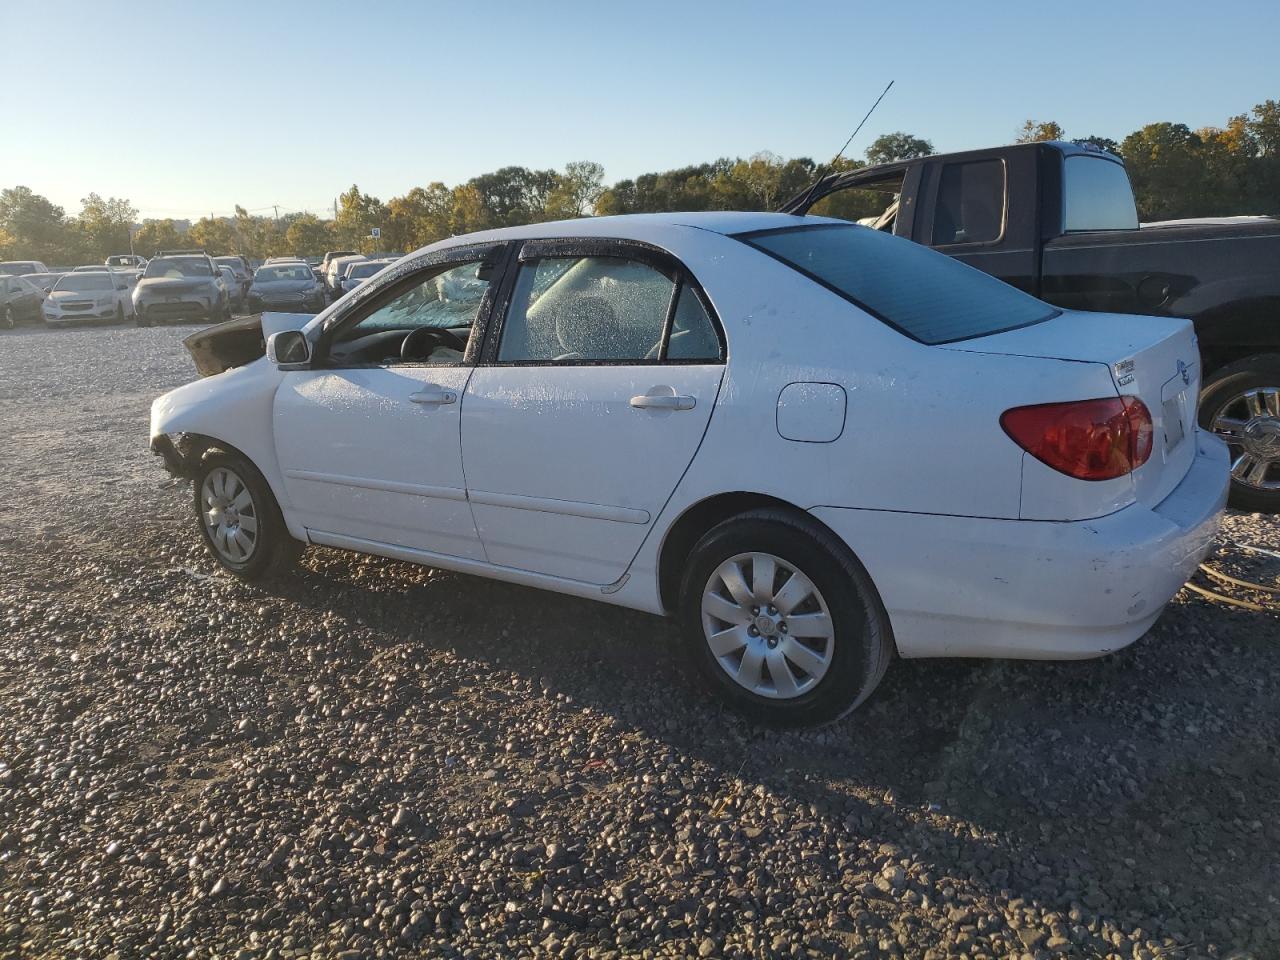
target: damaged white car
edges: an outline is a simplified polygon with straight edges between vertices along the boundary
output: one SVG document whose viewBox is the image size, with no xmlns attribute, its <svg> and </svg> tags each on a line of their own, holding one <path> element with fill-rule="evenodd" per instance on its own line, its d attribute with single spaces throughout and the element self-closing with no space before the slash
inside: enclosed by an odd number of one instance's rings
<svg viewBox="0 0 1280 960">
<path fill-rule="evenodd" d="M 152 408 L 151 443 L 174 473 L 194 480 L 193 515 L 215 559 L 233 574 L 255 579 L 288 562 L 308 542 L 397 558 L 679 617 L 692 664 L 737 707 L 778 723 L 819 723 L 851 710 L 873 691 L 893 655 L 1082 658 L 1111 652 L 1143 635 L 1211 546 L 1229 485 L 1226 446 L 1197 428 L 1198 346 L 1187 320 L 1063 312 L 941 254 L 871 229 L 818 217 L 722 213 L 587 219 L 498 230 L 444 241 L 407 257 L 317 316 L 270 314 L 209 329 L 189 340 L 204 378 L 160 397 Z"/>
</svg>

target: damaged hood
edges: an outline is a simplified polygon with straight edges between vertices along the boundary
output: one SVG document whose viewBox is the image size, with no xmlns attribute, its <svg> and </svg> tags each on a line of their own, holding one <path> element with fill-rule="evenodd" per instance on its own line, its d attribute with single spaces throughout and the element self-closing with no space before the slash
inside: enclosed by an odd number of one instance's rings
<svg viewBox="0 0 1280 960">
<path fill-rule="evenodd" d="M 230 368 L 242 366 L 264 356 L 266 340 L 273 334 L 287 330 L 301 330 L 315 315 L 305 313 L 265 312 L 235 319 L 205 328 L 187 337 L 184 342 L 201 376 L 212 376 Z"/>
</svg>

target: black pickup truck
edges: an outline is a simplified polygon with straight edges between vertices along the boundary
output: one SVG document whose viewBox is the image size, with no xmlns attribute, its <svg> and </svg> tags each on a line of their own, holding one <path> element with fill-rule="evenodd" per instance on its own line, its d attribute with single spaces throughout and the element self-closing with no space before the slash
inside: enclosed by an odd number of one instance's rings
<svg viewBox="0 0 1280 960">
<path fill-rule="evenodd" d="M 1139 224 L 1132 189 L 1121 159 L 1093 147 L 1057 142 L 1041 142 L 920 158 L 832 174 L 786 204 L 782 212 L 843 217 L 928 245 L 1063 308 L 1121 313 L 1172 315 L 1192 319 L 1199 339 L 1202 365 L 1201 425 L 1225 438 L 1232 448 L 1232 504 L 1240 508 L 1280 512 L 1280 218 L 1242 217 Z"/>
</svg>

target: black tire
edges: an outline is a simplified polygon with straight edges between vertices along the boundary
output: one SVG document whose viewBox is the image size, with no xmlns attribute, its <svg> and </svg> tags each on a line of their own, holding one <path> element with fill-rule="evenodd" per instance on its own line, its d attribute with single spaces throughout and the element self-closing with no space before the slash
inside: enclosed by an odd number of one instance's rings
<svg viewBox="0 0 1280 960">
<path fill-rule="evenodd" d="M 140 328 L 149 327 L 151 326 L 151 321 L 145 316 L 145 308 L 135 308 L 135 326 Z"/>
<path fill-rule="evenodd" d="M 761 509 L 730 518 L 707 532 L 691 551 L 682 580 L 678 615 L 687 654 L 700 676 L 720 696 L 749 717 L 776 726 L 814 725 L 833 721 L 849 713 L 869 697 L 886 672 L 894 647 L 888 615 L 868 574 L 852 552 L 830 532 L 802 514 L 776 509 Z M 702 602 L 704 590 L 722 563 L 738 555 L 752 552 L 768 553 L 803 572 L 823 596 L 833 627 L 834 644 L 828 669 L 812 688 L 789 700 L 762 696 L 739 684 L 726 672 L 709 646 L 703 627 Z"/>
<path fill-rule="evenodd" d="M 265 479 L 252 463 L 239 454 L 220 450 L 210 450 L 201 460 L 194 477 L 193 502 L 196 524 L 210 552 L 223 568 L 245 581 L 255 581 L 286 572 L 295 564 L 304 546 L 289 534 L 278 505 Z M 215 543 L 213 535 L 205 521 L 205 505 L 202 493 L 206 479 L 218 469 L 226 470 L 239 479 L 252 499 L 252 509 L 241 511 L 253 517 L 256 525 L 256 541 L 251 553 L 239 560 L 232 559 Z"/>
<path fill-rule="evenodd" d="M 1199 424 L 1203 429 L 1212 431 L 1214 422 L 1248 391 L 1260 388 L 1280 389 L 1280 355 L 1259 355 L 1236 362 L 1213 372 L 1203 389 L 1200 400 Z M 1245 511 L 1275 513 L 1280 512 L 1280 488 L 1264 489 L 1233 477 L 1228 500 L 1230 506 Z M 1266 482 L 1280 482 L 1280 464 L 1274 464 L 1266 477 Z M 1233 462 L 1244 448 L 1224 436 L 1230 442 Z"/>
</svg>

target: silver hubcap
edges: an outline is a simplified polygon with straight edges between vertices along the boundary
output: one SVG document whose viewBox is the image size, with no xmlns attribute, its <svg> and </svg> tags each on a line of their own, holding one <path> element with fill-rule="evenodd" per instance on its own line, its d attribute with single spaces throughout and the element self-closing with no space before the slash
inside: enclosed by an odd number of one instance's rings
<svg viewBox="0 0 1280 960">
<path fill-rule="evenodd" d="M 705 586 L 702 601 L 702 618 L 705 638 L 719 666 L 739 685 L 759 696 L 787 700 L 806 693 L 822 680 L 831 664 L 834 648 L 834 626 L 823 597 L 807 576 L 786 561 L 767 553 L 745 553 L 729 558 L 716 569 Z"/>
<path fill-rule="evenodd" d="M 243 563 L 253 554 L 258 539 L 258 521 L 256 506 L 248 489 L 240 477 L 227 468 L 219 467 L 209 472 L 201 487 L 202 517 L 214 548 L 221 557 L 233 563 Z"/>
<path fill-rule="evenodd" d="M 1212 430 L 1230 445 L 1232 457 L 1231 473 L 1234 480 L 1251 487 L 1264 490 L 1280 490 L 1280 387 L 1261 387 L 1246 391 L 1226 403 L 1212 422 Z"/>
</svg>

